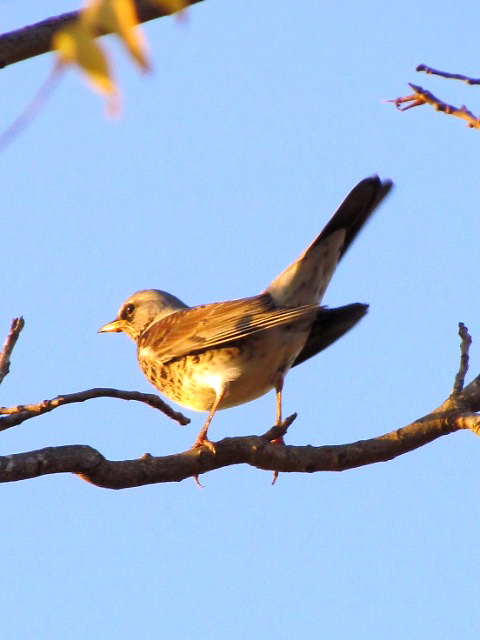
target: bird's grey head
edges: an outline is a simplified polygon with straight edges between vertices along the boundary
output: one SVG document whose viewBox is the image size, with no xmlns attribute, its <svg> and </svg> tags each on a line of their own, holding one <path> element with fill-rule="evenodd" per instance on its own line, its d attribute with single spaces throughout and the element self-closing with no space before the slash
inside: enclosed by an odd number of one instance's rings
<svg viewBox="0 0 480 640">
<path fill-rule="evenodd" d="M 124 332 L 132 339 L 136 342 L 142 333 L 155 322 L 177 311 L 178 311 L 189 307 L 174 296 L 164 291 L 153 289 L 137 291 L 126 300 L 122 305 L 115 320 L 101 327 L 97 332 Z"/>
</svg>

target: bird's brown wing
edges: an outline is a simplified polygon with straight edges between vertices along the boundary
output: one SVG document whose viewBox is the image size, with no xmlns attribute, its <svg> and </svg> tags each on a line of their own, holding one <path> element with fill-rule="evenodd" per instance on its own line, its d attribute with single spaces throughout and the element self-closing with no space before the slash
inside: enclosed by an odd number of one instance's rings
<svg viewBox="0 0 480 640">
<path fill-rule="evenodd" d="M 176 312 L 156 322 L 142 335 L 138 343 L 138 354 L 147 349 L 163 362 L 205 349 L 219 346 L 269 328 L 286 325 L 304 319 L 314 319 L 318 309 L 314 304 L 295 308 L 276 308 L 268 294 L 243 299 L 203 305 Z"/>
</svg>

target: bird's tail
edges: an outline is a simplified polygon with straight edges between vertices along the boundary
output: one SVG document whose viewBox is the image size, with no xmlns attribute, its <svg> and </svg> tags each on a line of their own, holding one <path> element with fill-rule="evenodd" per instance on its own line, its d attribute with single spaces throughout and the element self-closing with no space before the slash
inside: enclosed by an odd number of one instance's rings
<svg viewBox="0 0 480 640">
<path fill-rule="evenodd" d="M 386 196 L 392 187 L 392 181 L 381 181 L 376 175 L 360 182 L 349 194 L 320 234 L 301 256 L 275 278 L 266 290 L 279 306 L 298 306 L 308 304 L 319 304 L 334 272 L 337 264 L 376 208 Z"/>
</svg>

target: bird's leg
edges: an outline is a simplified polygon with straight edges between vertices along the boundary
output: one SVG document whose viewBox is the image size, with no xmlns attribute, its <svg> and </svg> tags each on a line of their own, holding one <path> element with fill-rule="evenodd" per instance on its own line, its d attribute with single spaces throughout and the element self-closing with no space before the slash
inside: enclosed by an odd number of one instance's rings
<svg viewBox="0 0 480 640">
<path fill-rule="evenodd" d="M 284 374 L 281 370 L 276 374 L 274 382 L 274 386 L 276 393 L 276 426 L 280 426 L 282 419 L 282 394 L 284 379 Z M 284 441 L 283 436 L 278 437 L 271 441 L 274 444 L 285 444 Z M 273 472 L 272 485 L 275 484 L 279 474 L 280 473 L 276 470 Z"/>
<path fill-rule="evenodd" d="M 228 384 L 224 384 L 221 388 L 217 393 L 216 397 L 209 414 L 195 442 L 191 448 L 198 448 L 203 446 L 207 446 L 214 454 L 215 450 L 214 444 L 208 439 L 208 429 L 213 417 L 217 410 L 220 403 L 224 397 L 227 391 Z"/>
<path fill-rule="evenodd" d="M 282 395 L 284 380 L 284 373 L 280 370 L 276 375 L 274 381 L 274 386 L 276 393 L 276 420 L 275 425 L 280 426 L 282 422 Z M 282 438 L 279 439 L 283 442 Z"/>
<path fill-rule="evenodd" d="M 282 421 L 282 401 L 283 379 L 283 375 L 278 374 L 279 380 L 275 387 L 276 391 L 276 426 L 280 425 Z"/>
</svg>

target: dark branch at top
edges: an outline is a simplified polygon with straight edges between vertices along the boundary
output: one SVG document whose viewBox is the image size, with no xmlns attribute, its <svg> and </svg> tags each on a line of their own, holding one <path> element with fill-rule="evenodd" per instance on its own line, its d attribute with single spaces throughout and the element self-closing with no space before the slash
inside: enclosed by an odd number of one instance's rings
<svg viewBox="0 0 480 640">
<path fill-rule="evenodd" d="M 46 19 L 38 23 L 7 33 L 0 35 L 0 68 L 50 51 L 52 37 L 55 32 L 78 17 L 80 11 L 73 11 L 64 14 Z M 167 11 L 151 4 L 148 0 L 135 0 L 139 22 L 143 23 L 161 17 L 172 15 Z M 203 0 L 186 0 L 187 5 L 193 5 Z M 107 35 L 107 31 L 98 35 Z"/>
</svg>

